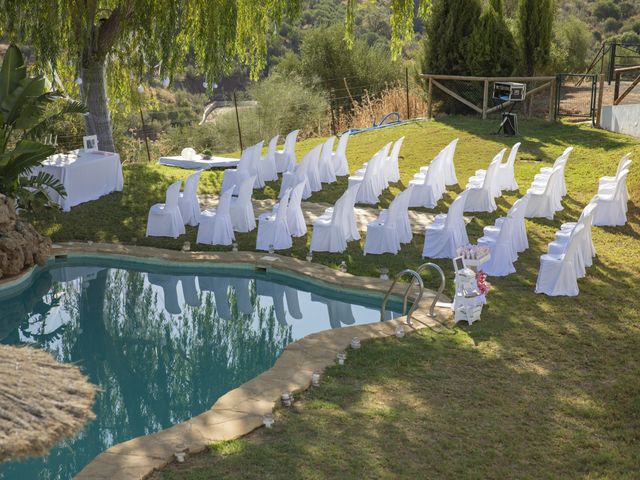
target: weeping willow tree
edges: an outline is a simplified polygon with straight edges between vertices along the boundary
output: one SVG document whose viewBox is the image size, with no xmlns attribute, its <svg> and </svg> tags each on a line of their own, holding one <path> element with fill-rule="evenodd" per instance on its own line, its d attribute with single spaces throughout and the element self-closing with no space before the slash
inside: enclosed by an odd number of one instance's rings
<svg viewBox="0 0 640 480">
<path fill-rule="evenodd" d="M 69 79 L 78 78 L 82 99 L 88 107 L 89 114 L 84 116 L 87 133 L 97 133 L 101 150 L 113 151 L 113 143 L 109 99 L 115 101 L 135 97 L 132 87 L 151 76 L 170 78 L 184 67 L 186 56 L 191 55 L 211 87 L 214 80 L 230 70 L 236 61 L 249 66 L 252 78 L 256 79 L 266 63 L 268 34 L 285 18 L 294 19 L 300 12 L 303 0 L 0 0 L 0 28 L 11 41 L 24 43 L 33 49 L 38 66 L 44 71 L 54 71 L 54 78 L 67 79 L 70 88 L 76 88 Z M 412 36 L 415 7 L 414 0 L 391 0 L 392 53 L 397 57 L 403 43 Z M 353 36 L 354 13 L 357 6 L 355 0 L 347 0 L 346 36 L 349 42 Z M 417 14 L 426 15 L 432 0 L 419 0 Z"/>
</svg>

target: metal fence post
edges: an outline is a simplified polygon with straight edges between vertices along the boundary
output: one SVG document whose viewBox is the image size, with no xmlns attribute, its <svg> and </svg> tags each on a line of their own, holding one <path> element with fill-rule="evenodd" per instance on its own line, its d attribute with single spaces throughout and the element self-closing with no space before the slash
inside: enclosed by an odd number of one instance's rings
<svg viewBox="0 0 640 480">
<path fill-rule="evenodd" d="M 233 96 L 234 104 L 236 116 L 238 133 L 239 139 L 240 148 L 241 152 L 244 150 L 243 147 L 242 137 L 241 133 L 241 129 L 239 119 L 238 107 L 237 104 L 236 92 L 234 89 Z"/>
<path fill-rule="evenodd" d="M 407 118 L 408 119 L 412 118 L 411 117 L 410 111 L 409 90 L 408 67 L 405 67 L 405 78 L 406 98 Z"/>
<path fill-rule="evenodd" d="M 485 78 L 484 82 L 483 95 L 482 114 L 482 118 L 484 121 L 487 117 L 488 104 L 489 86 L 489 80 Z"/>
</svg>

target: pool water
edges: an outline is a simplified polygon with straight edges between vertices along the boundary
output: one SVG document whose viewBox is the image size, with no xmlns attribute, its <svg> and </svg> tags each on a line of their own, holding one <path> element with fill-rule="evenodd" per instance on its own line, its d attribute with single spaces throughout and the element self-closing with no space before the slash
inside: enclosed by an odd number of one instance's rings
<svg viewBox="0 0 640 480">
<path fill-rule="evenodd" d="M 61 362 L 73 362 L 99 387 L 93 409 L 96 416 L 77 437 L 62 442 L 45 457 L 0 464 L 0 480 L 70 479 L 101 452 L 119 442 L 158 431 L 197 415 L 210 408 L 219 397 L 271 367 L 288 343 L 317 331 L 379 321 L 380 295 L 361 295 L 281 273 L 257 272 L 247 267 L 223 268 L 177 264 L 169 267 L 129 262 L 119 259 L 91 257 L 54 262 L 39 270 L 28 287 L 19 292 L 0 293 L 0 342 L 13 345 L 30 344 L 45 349 Z M 397 315 L 389 311 L 389 318 Z"/>
</svg>

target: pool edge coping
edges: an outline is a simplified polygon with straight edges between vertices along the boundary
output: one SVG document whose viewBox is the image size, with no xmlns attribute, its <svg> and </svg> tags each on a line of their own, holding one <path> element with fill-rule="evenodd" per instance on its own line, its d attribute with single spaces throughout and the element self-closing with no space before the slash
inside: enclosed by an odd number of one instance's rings
<svg viewBox="0 0 640 480">
<path fill-rule="evenodd" d="M 436 317 L 432 318 L 425 314 L 433 298 L 433 293 L 428 289 L 412 317 L 413 325 L 407 326 L 405 316 L 383 322 L 342 327 L 313 333 L 287 345 L 282 353 L 271 368 L 220 397 L 210 409 L 190 419 L 155 433 L 134 438 L 114 445 L 97 456 L 73 478 L 77 480 L 145 479 L 174 461 L 175 445 L 184 445 L 190 454 L 204 451 L 212 442 L 237 439 L 262 426 L 262 416 L 271 413 L 278 406 L 281 393 L 287 391 L 297 394 L 310 388 L 312 372 L 321 372 L 335 363 L 337 353 L 347 350 L 353 337 L 357 336 L 363 341 L 394 336 L 397 325 L 403 325 L 407 334 L 425 328 L 435 328 L 453 324 L 452 310 L 436 306 Z M 386 293 L 391 284 L 390 280 L 352 275 L 338 271 L 317 263 L 308 262 L 285 256 L 273 255 L 277 260 L 265 260 L 267 254 L 256 252 L 182 252 L 151 247 L 112 244 L 71 242 L 52 246 L 51 260 L 64 255 L 81 256 L 87 254 L 133 257 L 139 262 L 155 263 L 159 260 L 179 263 L 214 262 L 222 265 L 253 264 L 255 268 L 291 272 L 314 281 L 355 289 Z M 32 267 L 20 275 L 0 280 L 0 288 L 17 288 L 31 279 L 38 267 Z"/>
</svg>

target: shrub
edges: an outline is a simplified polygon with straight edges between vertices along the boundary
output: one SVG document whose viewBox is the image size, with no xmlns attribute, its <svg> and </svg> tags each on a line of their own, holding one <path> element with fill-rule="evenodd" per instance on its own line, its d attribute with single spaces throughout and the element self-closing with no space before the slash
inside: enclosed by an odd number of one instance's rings
<svg viewBox="0 0 640 480">
<path fill-rule="evenodd" d="M 599 1 L 594 8 L 593 13 L 595 17 L 602 21 L 609 18 L 620 19 L 621 13 L 620 8 L 613 2 L 609 0 L 604 1 Z"/>
<path fill-rule="evenodd" d="M 604 21 L 604 28 L 605 32 L 615 32 L 619 30 L 622 25 L 622 23 L 616 19 L 612 17 L 608 18 Z"/>
</svg>

